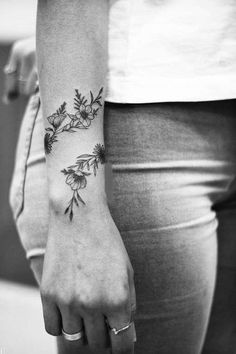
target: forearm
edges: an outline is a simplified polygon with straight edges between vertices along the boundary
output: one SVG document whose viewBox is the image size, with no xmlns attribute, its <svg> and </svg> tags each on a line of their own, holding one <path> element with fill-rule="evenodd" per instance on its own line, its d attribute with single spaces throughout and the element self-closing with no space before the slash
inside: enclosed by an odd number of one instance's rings
<svg viewBox="0 0 236 354">
<path fill-rule="evenodd" d="M 50 205 L 51 211 L 55 211 L 56 215 L 72 220 L 75 215 L 86 215 L 88 210 L 99 208 L 100 204 L 105 203 L 104 162 L 103 113 L 107 61 L 108 1 L 104 0 L 53 0 L 49 1 L 39 0 L 37 22 L 37 54 L 39 81 L 43 113 L 45 125 L 45 150 L 46 154 Z"/>
</svg>

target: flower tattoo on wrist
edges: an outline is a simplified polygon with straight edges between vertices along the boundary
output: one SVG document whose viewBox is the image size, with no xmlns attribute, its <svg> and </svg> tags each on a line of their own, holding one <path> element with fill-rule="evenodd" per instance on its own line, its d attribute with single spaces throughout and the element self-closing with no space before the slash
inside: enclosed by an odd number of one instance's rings
<svg viewBox="0 0 236 354">
<path fill-rule="evenodd" d="M 103 86 L 99 91 L 95 98 L 93 94 L 90 90 L 90 103 L 76 88 L 75 92 L 74 103 L 74 114 L 71 114 L 66 111 L 66 101 L 57 109 L 55 113 L 46 118 L 51 126 L 45 129 L 46 133 L 44 137 L 44 141 L 45 153 L 49 155 L 52 150 L 52 145 L 58 141 L 58 135 L 64 132 L 72 133 L 80 129 L 87 129 L 91 125 L 91 121 L 96 117 L 99 109 L 102 105 L 101 100 L 102 100 Z"/>
<path fill-rule="evenodd" d="M 77 208 L 81 204 L 85 205 L 84 201 L 79 194 L 79 190 L 84 189 L 87 185 L 87 178 L 93 173 L 95 177 L 96 175 L 99 163 L 104 164 L 105 162 L 105 147 L 101 144 L 96 144 L 92 154 L 85 154 L 78 156 L 75 165 L 70 166 L 67 168 L 61 171 L 66 177 L 65 183 L 71 188 L 72 192 L 72 196 L 70 200 L 67 208 L 66 208 L 64 213 L 69 215 L 70 222 L 72 220 L 74 215 L 73 210 L 74 204 Z"/>
</svg>

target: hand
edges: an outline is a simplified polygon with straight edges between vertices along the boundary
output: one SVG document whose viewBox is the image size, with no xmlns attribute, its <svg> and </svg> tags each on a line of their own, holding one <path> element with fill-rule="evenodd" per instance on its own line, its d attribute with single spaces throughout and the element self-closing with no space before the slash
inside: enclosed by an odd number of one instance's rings
<svg viewBox="0 0 236 354">
<path fill-rule="evenodd" d="M 116 335 L 108 329 L 107 322 L 111 328 L 122 328 L 130 322 L 132 314 L 136 306 L 135 292 L 132 267 L 119 232 L 110 214 L 109 210 L 105 208 L 89 215 L 88 219 L 80 224 L 76 220 L 72 225 L 56 221 L 51 223 L 48 240 L 44 263 L 43 276 L 41 284 L 41 293 L 46 331 L 52 335 L 59 336 L 63 327 L 66 333 L 73 334 L 83 329 L 85 333 L 85 341 L 81 340 L 76 341 L 78 347 L 87 344 L 94 353 L 104 353 L 107 347 L 111 345 L 113 354 L 123 353 L 132 354 L 134 349 L 135 331 L 134 326 Z"/>
<path fill-rule="evenodd" d="M 13 44 L 8 61 L 4 68 L 5 78 L 5 85 L 3 99 L 3 103 L 8 103 L 20 95 L 24 95 L 28 96 L 34 93 L 38 86 L 38 81 L 36 63 L 35 37 L 31 37 L 26 39 L 17 41 Z"/>
</svg>

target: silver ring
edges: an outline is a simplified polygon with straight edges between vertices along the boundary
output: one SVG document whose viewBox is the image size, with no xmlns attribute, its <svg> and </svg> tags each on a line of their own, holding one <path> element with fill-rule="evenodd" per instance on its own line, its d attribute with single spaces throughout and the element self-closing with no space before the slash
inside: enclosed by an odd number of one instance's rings
<svg viewBox="0 0 236 354">
<path fill-rule="evenodd" d="M 84 331 L 82 330 L 78 331 L 77 333 L 71 334 L 66 333 L 62 328 L 62 334 L 66 340 L 71 341 L 76 341 L 80 339 L 84 336 Z"/>
<path fill-rule="evenodd" d="M 111 331 L 116 335 L 117 335 L 122 332 L 129 329 L 130 327 L 133 323 L 133 322 L 132 320 L 129 324 L 119 329 L 118 329 L 114 327 L 115 328 L 110 328 Z"/>
</svg>

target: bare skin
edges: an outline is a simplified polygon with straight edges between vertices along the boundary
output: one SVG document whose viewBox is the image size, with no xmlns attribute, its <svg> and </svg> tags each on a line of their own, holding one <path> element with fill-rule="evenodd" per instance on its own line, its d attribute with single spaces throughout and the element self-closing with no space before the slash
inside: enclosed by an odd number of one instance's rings
<svg viewBox="0 0 236 354">
<path fill-rule="evenodd" d="M 118 335 L 114 335 L 108 327 L 122 328 L 130 322 L 136 302 L 132 267 L 120 234 L 109 211 L 105 191 L 105 173 L 104 164 L 97 158 L 96 173 L 92 176 L 87 166 L 81 165 L 81 158 L 92 164 L 93 156 L 97 156 L 93 149 L 95 145 L 104 146 L 103 127 L 103 109 L 106 86 L 108 17 L 108 0 L 74 0 L 70 1 L 58 0 L 39 0 L 37 23 L 37 59 L 42 107 L 45 124 L 45 147 L 47 162 L 48 185 L 50 210 L 48 239 L 43 268 L 43 273 L 40 287 L 46 331 L 51 335 L 60 336 L 62 328 L 69 334 L 84 330 L 86 340 L 80 340 L 73 343 L 74 349 L 81 354 L 86 346 L 94 353 L 105 353 L 110 351 L 114 354 L 122 353 L 131 354 L 134 350 L 134 326 Z"/>
</svg>

